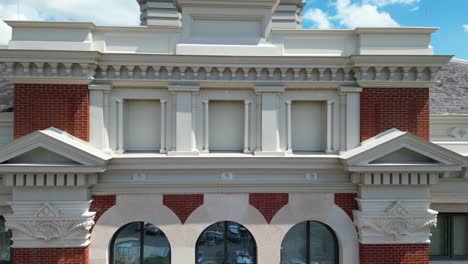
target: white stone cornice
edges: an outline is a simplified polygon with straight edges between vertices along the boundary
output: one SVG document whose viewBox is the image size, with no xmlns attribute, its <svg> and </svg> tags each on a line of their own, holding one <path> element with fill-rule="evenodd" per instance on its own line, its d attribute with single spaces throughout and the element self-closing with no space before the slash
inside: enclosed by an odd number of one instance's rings
<svg viewBox="0 0 468 264">
<path fill-rule="evenodd" d="M 172 92 L 198 92 L 200 89 L 200 85 L 198 84 L 191 83 L 189 84 L 171 84 L 168 86 L 168 90 Z"/>
</svg>

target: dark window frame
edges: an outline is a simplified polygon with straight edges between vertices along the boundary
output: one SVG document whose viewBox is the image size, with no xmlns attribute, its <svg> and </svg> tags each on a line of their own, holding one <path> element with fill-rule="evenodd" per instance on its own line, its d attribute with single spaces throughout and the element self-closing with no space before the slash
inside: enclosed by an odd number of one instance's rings
<svg viewBox="0 0 468 264">
<path fill-rule="evenodd" d="M 134 263 L 137 264 L 144 264 L 144 248 L 145 226 L 145 222 L 141 221 L 136 221 L 138 222 L 133 222 L 126 224 L 118 229 L 113 236 L 111 240 L 109 254 L 109 262 L 110 264 L 114 264 L 114 253 L 115 241 L 122 230 L 126 227 L 133 224 L 138 223 L 139 228 L 140 248 L 140 259 L 139 263 Z M 169 262 L 172 263 L 172 248 L 169 240 L 163 231 L 161 230 L 162 234 L 163 233 L 167 240 L 169 244 Z"/>
<path fill-rule="evenodd" d="M 430 253 L 429 253 L 431 262 L 432 261 L 439 261 L 456 260 L 454 261 L 461 260 L 468 260 L 468 255 L 464 256 L 453 256 L 452 251 L 452 236 L 453 232 L 452 225 L 453 227 L 452 220 L 453 216 L 468 216 L 468 213 L 439 213 L 438 216 L 442 216 L 447 217 L 447 227 L 445 231 L 447 236 L 446 251 L 447 249 L 448 255 L 446 256 L 438 256 L 430 255 Z"/>
<path fill-rule="evenodd" d="M 335 264 L 339 264 L 340 263 L 339 256 L 340 256 L 339 251 L 339 245 L 337 236 L 333 229 L 329 226 L 321 222 L 317 221 L 310 220 L 308 221 L 300 222 L 289 229 L 282 241 L 281 244 L 281 251 L 282 251 L 284 241 L 288 233 L 295 227 L 303 223 L 306 223 L 306 233 L 305 231 L 306 239 L 306 249 L 307 247 L 306 254 L 306 263 L 311 263 L 310 244 L 311 238 L 310 231 L 310 227 L 311 223 L 317 223 L 325 227 L 333 236 L 334 248 L 335 248 L 334 253 Z M 282 263 L 282 259 L 281 259 L 283 255 L 280 251 L 280 263 Z"/>
<path fill-rule="evenodd" d="M 11 249 L 12 249 L 11 246 L 13 244 L 12 237 L 12 232 L 11 230 L 7 230 L 5 226 L 6 222 L 3 216 L 0 216 L 0 223 L 3 224 L 3 227 L 5 231 L 5 233 L 8 233 L 9 235 L 10 240 L 9 251 L 9 260 L 4 262 L 5 261 L 0 262 L 0 264 L 3 263 L 11 263 L 12 260 L 11 259 L 12 254 Z"/>
<path fill-rule="evenodd" d="M 199 243 L 199 241 L 203 234 L 212 226 L 216 224 L 223 223 L 224 227 L 223 226 L 224 232 L 223 236 L 224 250 L 224 263 L 229 263 L 227 251 L 227 244 L 229 240 L 228 237 L 228 225 L 229 223 L 233 223 L 238 225 L 241 226 L 246 229 L 252 239 L 254 243 L 254 245 L 253 249 L 255 254 L 252 254 L 253 259 L 252 263 L 257 264 L 258 254 L 258 250 L 257 243 L 254 237 L 250 231 L 243 225 L 239 223 L 232 221 L 220 221 L 210 225 L 202 231 L 202 232 L 197 239 L 195 247 L 195 263 L 198 263 Z"/>
</svg>

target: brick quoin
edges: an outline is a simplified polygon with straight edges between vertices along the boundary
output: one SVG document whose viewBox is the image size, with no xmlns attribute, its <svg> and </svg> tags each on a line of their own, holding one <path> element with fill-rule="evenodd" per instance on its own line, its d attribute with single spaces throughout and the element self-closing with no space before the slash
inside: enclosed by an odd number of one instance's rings
<svg viewBox="0 0 468 264">
<path fill-rule="evenodd" d="M 187 219 L 193 211 L 199 207 L 204 204 L 204 194 L 164 194 L 163 197 L 163 204 L 174 212 L 178 216 L 182 223 L 185 223 Z"/>
<path fill-rule="evenodd" d="M 358 205 L 356 199 L 358 194 L 354 193 L 336 193 L 334 194 L 335 198 L 335 204 L 344 210 L 353 221 L 353 210 L 359 210 Z"/>
<path fill-rule="evenodd" d="M 363 264 L 429 264 L 429 244 L 405 244 L 383 245 L 366 245 L 360 244 L 360 263 Z"/>
<path fill-rule="evenodd" d="M 249 204 L 253 206 L 259 210 L 266 219 L 269 224 L 272 219 L 279 210 L 283 207 L 289 203 L 289 197 L 288 193 L 249 193 Z"/>
<path fill-rule="evenodd" d="M 84 248 L 12 248 L 12 259 L 12 264 L 89 264 L 89 258 L 88 247 Z"/>
<path fill-rule="evenodd" d="M 40 84 L 14 84 L 14 138 L 16 139 L 35 131 L 53 127 L 63 130 L 85 141 L 89 141 L 89 94 L 87 85 L 62 85 Z"/>
<path fill-rule="evenodd" d="M 364 88 L 361 94 L 360 100 L 361 134 L 361 142 L 389 129 L 395 128 L 412 133 L 429 141 L 429 88 Z"/>
<path fill-rule="evenodd" d="M 94 221 L 97 222 L 102 215 L 110 208 L 116 204 L 116 196 L 114 195 L 94 195 L 96 196 L 92 196 L 92 201 L 93 200 L 90 206 L 90 211 L 92 212 L 96 212 L 96 215 Z"/>
</svg>

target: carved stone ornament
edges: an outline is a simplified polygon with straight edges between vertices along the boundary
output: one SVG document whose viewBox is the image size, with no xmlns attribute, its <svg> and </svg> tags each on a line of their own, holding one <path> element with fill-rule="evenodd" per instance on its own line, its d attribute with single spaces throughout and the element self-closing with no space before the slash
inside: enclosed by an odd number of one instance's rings
<svg viewBox="0 0 468 264">
<path fill-rule="evenodd" d="M 405 238 L 407 238 L 418 233 L 423 234 L 427 234 L 429 237 L 431 228 L 436 225 L 436 218 L 430 217 L 408 218 L 399 217 L 391 218 L 386 218 L 379 216 L 381 217 L 373 217 L 361 218 L 357 227 L 362 232 L 378 233 L 382 234 L 388 238 L 384 240 L 397 242 L 409 240 Z"/>
<path fill-rule="evenodd" d="M 451 137 L 458 139 L 468 139 L 468 127 L 452 127 L 447 130 L 447 134 Z"/>
<path fill-rule="evenodd" d="M 383 210 L 381 212 L 367 211 L 366 208 L 354 212 L 355 220 L 355 225 L 357 226 L 361 243 L 368 244 L 417 243 L 427 243 L 429 240 L 431 228 L 437 224 L 437 212 L 430 209 L 420 208 L 416 208 L 409 209 L 406 202 L 397 200 L 386 206 L 382 203 Z M 379 205 L 375 200 L 373 203 L 374 208 Z"/>
<path fill-rule="evenodd" d="M 16 246 L 44 245 L 49 246 L 81 246 L 89 244 L 89 232 L 94 224 L 95 213 L 87 210 L 87 202 L 65 203 L 60 204 L 60 207 L 48 202 L 42 204 L 35 202 L 29 203 L 12 203 L 14 214 L 6 216 L 6 228 L 13 230 L 13 240 Z M 30 208 L 37 205 L 41 206 L 33 212 Z M 67 214 L 64 214 L 59 208 L 67 209 Z M 23 215 L 24 211 L 29 211 L 33 214 Z"/>
</svg>

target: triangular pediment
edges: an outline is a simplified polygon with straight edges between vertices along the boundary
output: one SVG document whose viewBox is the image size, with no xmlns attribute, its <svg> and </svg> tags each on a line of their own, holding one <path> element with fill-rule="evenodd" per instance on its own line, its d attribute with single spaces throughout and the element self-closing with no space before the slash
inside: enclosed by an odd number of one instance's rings
<svg viewBox="0 0 468 264">
<path fill-rule="evenodd" d="M 83 165 L 73 160 L 46 149 L 42 147 L 37 148 L 17 156 L 13 158 L 2 163 L 3 164 L 40 164 L 73 165 Z"/>
<path fill-rule="evenodd" d="M 434 164 L 439 163 L 432 158 L 405 147 L 401 148 L 384 156 L 369 162 L 369 164 L 402 164 L 400 163 L 407 164 Z"/>
<path fill-rule="evenodd" d="M 403 132 L 396 129 L 392 129 L 366 141 L 362 142 L 361 146 L 340 155 L 344 163 L 349 167 L 358 167 L 364 169 L 372 169 L 372 167 L 390 168 L 416 167 L 429 170 L 437 170 L 438 168 L 442 170 L 461 170 L 462 166 L 468 164 L 467 159 L 459 154 L 444 148 L 407 132 Z"/>
<path fill-rule="evenodd" d="M 111 158 L 111 156 L 92 146 L 87 142 L 81 140 L 67 133 L 55 128 L 49 128 L 49 129 L 37 131 L 20 138 L 8 145 L 2 147 L 0 151 L 0 166 L 26 165 L 63 166 L 104 167 Z"/>
</svg>

